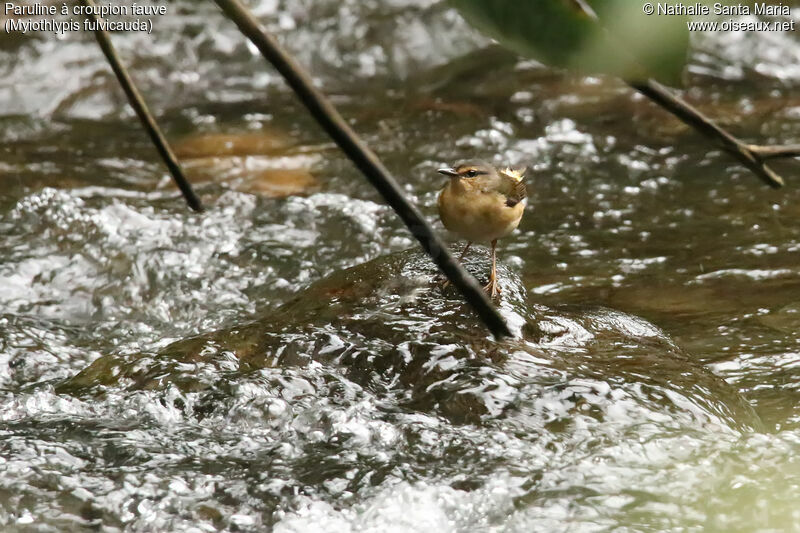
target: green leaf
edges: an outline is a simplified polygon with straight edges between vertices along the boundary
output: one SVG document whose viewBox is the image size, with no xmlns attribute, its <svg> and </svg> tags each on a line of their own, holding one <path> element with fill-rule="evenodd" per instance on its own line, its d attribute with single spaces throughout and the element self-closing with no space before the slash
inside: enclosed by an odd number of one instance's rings
<svg viewBox="0 0 800 533">
<path fill-rule="evenodd" d="M 449 0 L 470 23 L 505 46 L 521 54 L 538 60 L 548 65 L 577 70 L 582 72 L 611 74 L 632 81 L 654 78 L 668 84 L 678 84 L 687 60 L 689 40 L 686 16 L 646 15 L 643 9 L 645 2 L 638 0 Z"/>
</svg>

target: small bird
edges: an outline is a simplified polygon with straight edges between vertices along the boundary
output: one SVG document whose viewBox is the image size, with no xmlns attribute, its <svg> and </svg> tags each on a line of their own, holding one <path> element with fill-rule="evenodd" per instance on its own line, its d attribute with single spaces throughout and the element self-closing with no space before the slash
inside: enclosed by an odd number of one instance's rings
<svg viewBox="0 0 800 533">
<path fill-rule="evenodd" d="M 526 190 L 522 172 L 507 168 L 500 171 L 491 165 L 481 162 L 461 163 L 454 168 L 442 168 L 437 171 L 451 178 L 438 196 L 438 208 L 441 220 L 447 229 L 468 241 L 458 261 L 462 261 L 473 242 L 491 242 L 492 252 L 492 263 L 489 281 L 484 288 L 494 298 L 501 292 L 496 280 L 496 248 L 497 240 L 509 234 L 518 227 L 525 208 Z"/>
</svg>

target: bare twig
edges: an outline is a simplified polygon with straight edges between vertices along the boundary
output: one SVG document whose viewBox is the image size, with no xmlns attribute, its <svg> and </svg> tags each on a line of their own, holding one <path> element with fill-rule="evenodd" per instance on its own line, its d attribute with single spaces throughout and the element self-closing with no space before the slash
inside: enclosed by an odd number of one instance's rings
<svg viewBox="0 0 800 533">
<path fill-rule="evenodd" d="M 155 146 L 177 185 L 192 210 L 196 211 L 202 211 L 202 205 L 185 176 L 176 157 L 170 148 L 166 139 L 124 66 L 119 59 L 106 31 L 100 27 L 99 18 L 94 12 L 96 5 L 93 0 L 81 0 L 84 5 L 90 8 L 91 14 L 86 16 L 92 20 L 96 28 L 94 34 L 99 45 L 112 68 L 130 103 Z"/>
<path fill-rule="evenodd" d="M 234 21 L 242 33 L 247 36 L 263 55 L 282 75 L 301 101 L 321 126 L 378 191 L 397 214 L 451 283 L 456 287 L 496 338 L 510 337 L 511 333 L 506 323 L 474 278 L 461 267 L 415 206 L 406 199 L 400 187 L 377 157 L 348 125 L 328 99 L 314 87 L 309 76 L 302 68 L 277 42 L 272 36 L 266 33 L 248 10 L 237 0 L 215 0 L 228 17 Z"/>
<path fill-rule="evenodd" d="M 747 145 L 749 150 L 756 154 L 761 159 L 789 158 L 800 157 L 800 144 L 788 145 L 759 145 L 752 144 Z"/>
<path fill-rule="evenodd" d="M 685 123 L 705 136 L 719 143 L 723 149 L 732 155 L 767 184 L 775 189 L 784 186 L 784 179 L 765 164 L 766 159 L 782 157 L 794 157 L 800 154 L 800 146 L 763 146 L 746 144 L 716 124 L 698 110 L 672 93 L 669 89 L 651 78 L 645 82 L 630 83 L 632 87 L 677 117 Z"/>
</svg>

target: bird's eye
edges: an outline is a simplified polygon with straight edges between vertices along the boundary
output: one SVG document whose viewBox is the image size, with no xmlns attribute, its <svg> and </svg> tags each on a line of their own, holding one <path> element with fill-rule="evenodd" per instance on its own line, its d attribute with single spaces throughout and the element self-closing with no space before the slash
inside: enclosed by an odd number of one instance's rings
<svg viewBox="0 0 800 533">
<path fill-rule="evenodd" d="M 470 169 L 466 174 L 466 176 L 472 178 L 472 177 L 476 177 L 478 175 L 478 171 L 474 169 Z"/>
</svg>

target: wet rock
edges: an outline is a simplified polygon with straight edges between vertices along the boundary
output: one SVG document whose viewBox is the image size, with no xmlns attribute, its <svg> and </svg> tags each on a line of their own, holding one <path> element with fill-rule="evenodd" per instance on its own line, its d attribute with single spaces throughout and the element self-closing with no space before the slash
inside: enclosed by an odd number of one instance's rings
<svg viewBox="0 0 800 533">
<path fill-rule="evenodd" d="M 173 148 L 176 155 L 183 159 L 192 159 L 212 157 L 228 157 L 254 155 L 278 155 L 284 153 L 294 144 L 288 136 L 275 131 L 264 131 L 255 133 L 207 133 L 188 136 L 175 143 Z"/>
<path fill-rule="evenodd" d="M 319 189 L 319 183 L 308 168 L 299 168 L 291 167 L 287 168 L 273 167 L 276 163 L 267 159 L 257 160 L 253 158 L 242 159 L 238 158 L 227 159 L 213 158 L 199 159 L 185 165 L 194 184 L 209 181 L 222 182 L 239 191 L 251 193 L 271 198 L 280 198 L 291 196 L 308 194 Z M 290 164 L 302 164 L 302 161 L 294 161 Z"/>
<path fill-rule="evenodd" d="M 759 322 L 770 328 L 790 334 L 794 334 L 800 325 L 800 302 L 792 302 L 775 311 L 762 315 L 758 317 Z"/>
<path fill-rule="evenodd" d="M 263 131 L 258 133 L 200 134 L 184 138 L 175 144 L 174 149 L 186 169 L 191 181 L 198 183 L 209 181 L 217 183 L 223 182 L 238 190 L 275 198 L 308 193 L 318 188 L 318 183 L 309 169 L 320 158 L 311 148 L 299 146 L 289 135 L 276 131 Z"/>
<path fill-rule="evenodd" d="M 521 431 L 563 431 L 584 417 L 607 422 L 641 417 L 640 430 L 691 427 L 716 431 L 759 427 L 758 417 L 736 390 L 685 354 L 664 332 L 643 319 L 610 309 L 586 307 L 544 307 L 530 301 L 517 276 L 501 265 L 499 271 L 503 292 L 499 307 L 519 338 L 495 343 L 452 288 L 443 289 L 433 264 L 422 253 L 412 250 L 386 256 L 337 273 L 312 285 L 296 297 L 255 322 L 179 341 L 154 354 L 106 355 L 60 387 L 60 391 L 78 394 L 101 390 L 102 386 L 148 389 L 174 384 L 185 390 L 208 392 L 209 402 L 239 376 L 267 367 L 294 367 L 321 364 L 338 366 L 350 380 L 364 387 L 400 387 L 407 391 L 403 408 L 439 414 L 457 423 L 475 423 L 498 417 L 510 417 Z M 483 281 L 490 265 L 486 250 L 476 250 L 464 264 Z"/>
</svg>

